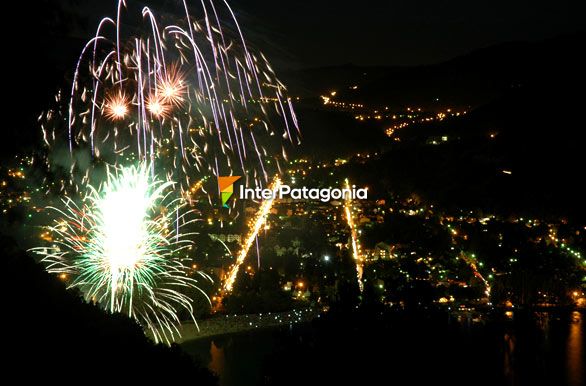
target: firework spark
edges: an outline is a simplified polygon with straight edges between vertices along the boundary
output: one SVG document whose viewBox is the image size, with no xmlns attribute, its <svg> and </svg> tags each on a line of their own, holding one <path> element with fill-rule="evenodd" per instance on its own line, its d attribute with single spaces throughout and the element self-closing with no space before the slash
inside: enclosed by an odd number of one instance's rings
<svg viewBox="0 0 586 386">
<path fill-rule="evenodd" d="M 155 96 L 151 96 L 146 102 L 146 105 L 149 112 L 153 115 L 158 118 L 166 117 L 169 112 L 169 107 L 162 99 Z"/>
<path fill-rule="evenodd" d="M 60 216 L 50 230 L 55 236 L 55 244 L 49 248 L 35 248 L 35 252 L 41 254 L 50 272 L 71 277 L 70 287 L 79 288 L 87 299 L 95 302 L 111 312 L 122 312 L 134 318 L 151 333 L 155 340 L 170 343 L 178 333 L 177 326 L 181 323 L 177 313 L 183 309 L 193 319 L 192 297 L 188 293 L 199 291 L 196 280 L 188 276 L 179 256 L 191 243 L 185 239 L 188 234 L 181 234 L 181 228 L 188 223 L 177 199 L 170 201 L 171 182 L 164 182 L 152 176 L 150 167 L 145 162 L 137 167 L 121 168 L 109 173 L 107 181 L 98 190 L 88 185 L 88 193 L 80 206 L 70 199 L 64 199 L 65 210 L 57 210 Z"/>
<path fill-rule="evenodd" d="M 157 90 L 163 102 L 176 106 L 180 106 L 184 102 L 184 97 L 187 87 L 183 75 L 179 73 L 175 66 L 170 68 L 167 72 L 159 81 Z"/>
<path fill-rule="evenodd" d="M 148 5 L 142 9 L 142 21 L 128 14 L 133 7 L 125 8 L 130 1 L 119 0 L 116 17 L 102 19 L 94 36 L 85 46 L 77 62 L 70 94 L 56 109 L 48 111 L 41 119 L 46 144 L 51 148 L 67 147 L 70 152 L 89 150 L 92 156 L 113 165 L 125 165 L 129 158 L 139 161 L 161 159 L 164 164 L 174 166 L 166 169 L 166 176 L 179 184 L 182 192 L 188 191 L 194 182 L 208 176 L 241 175 L 246 185 L 266 185 L 274 174 L 280 173 L 281 163 L 287 159 L 286 147 L 299 144 L 300 134 L 291 98 L 262 53 L 255 52 L 247 43 L 232 9 L 226 1 L 203 0 L 193 7 L 183 0 L 184 15 L 174 18 L 160 18 Z M 79 190 L 79 185 L 94 177 L 72 158 L 71 176 L 67 184 Z M 123 28 L 127 17 L 132 28 Z"/>
<path fill-rule="evenodd" d="M 108 96 L 104 110 L 104 113 L 106 117 L 112 120 L 120 120 L 125 118 L 129 112 L 128 101 L 126 97 L 123 93 L 119 93 L 109 97 Z"/>
<path fill-rule="evenodd" d="M 191 205 L 202 211 L 213 209 L 216 191 L 202 186 L 202 181 L 212 181 L 214 176 L 241 175 L 245 186 L 266 186 L 275 174 L 279 175 L 289 147 L 299 144 L 301 135 L 291 98 L 263 54 L 248 45 L 233 11 L 227 1 L 203 0 L 190 7 L 187 0 L 182 1 L 184 13 L 177 17 L 160 17 L 148 6 L 143 6 L 141 15 L 132 15 L 133 6 L 126 7 L 131 0 L 119 0 L 114 17 L 106 17 L 100 22 L 93 38 L 86 43 L 76 64 L 70 92 L 57 95 L 55 108 L 48 111 L 40 118 L 47 151 L 44 164 L 51 173 L 47 173 L 47 191 L 56 190 L 70 194 L 83 192 L 88 184 L 96 185 L 97 172 L 84 161 L 91 158 L 93 165 L 108 164 L 119 168 L 131 162 L 154 162 L 164 167 L 163 180 L 177 182 L 175 190 Z M 79 209 L 69 201 L 66 212 L 70 220 L 78 220 L 87 227 L 89 219 L 88 210 L 96 211 L 95 203 Z M 64 149 L 68 150 L 68 174 L 59 177 L 59 184 L 53 184 L 53 170 L 62 170 Z M 238 217 L 237 209 L 233 203 L 227 216 Z M 208 207 L 204 200 L 196 199 L 196 195 L 207 195 Z M 76 215 L 75 209 L 87 216 L 81 221 Z M 239 254 L 245 259 L 249 245 Z M 116 300 L 122 292 L 110 291 Z"/>
</svg>

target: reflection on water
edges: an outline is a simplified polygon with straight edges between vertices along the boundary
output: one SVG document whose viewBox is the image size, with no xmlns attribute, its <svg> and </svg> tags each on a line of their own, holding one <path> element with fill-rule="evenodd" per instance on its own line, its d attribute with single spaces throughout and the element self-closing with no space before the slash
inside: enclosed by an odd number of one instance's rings
<svg viewBox="0 0 586 386">
<path fill-rule="evenodd" d="M 218 375 L 224 374 L 225 362 L 224 349 L 217 346 L 213 339 L 210 343 L 210 350 L 211 360 L 209 363 L 208 368 L 213 372 Z"/>
<path fill-rule="evenodd" d="M 507 385 L 512 386 L 536 384 L 546 384 L 576 386 L 585 386 L 584 369 L 586 362 L 584 348 L 585 344 L 583 314 L 577 310 L 569 314 L 565 313 L 536 312 L 532 314 L 530 318 L 521 322 L 517 321 L 514 328 L 506 330 L 504 334 L 503 367 L 503 373 Z M 514 315 L 507 315 L 509 319 L 514 319 Z"/>
<path fill-rule="evenodd" d="M 315 372 L 332 364 L 330 368 L 344 381 L 349 367 L 353 366 L 376 381 L 378 376 L 385 383 L 390 374 L 400 380 L 401 373 L 419 375 L 421 366 L 428 369 L 432 383 L 469 384 L 470 377 L 474 378 L 477 385 L 506 386 L 544 385 L 567 386 L 585 386 L 584 370 L 586 359 L 585 355 L 584 314 L 579 312 L 560 314 L 542 312 L 519 314 L 516 310 L 513 316 L 505 315 L 497 321 L 476 324 L 461 323 L 442 329 L 414 327 L 409 330 L 388 329 L 375 331 L 358 330 L 346 336 L 344 330 L 331 341 L 323 338 L 323 334 L 308 326 L 294 330 L 257 330 L 244 333 L 203 339 L 184 343 L 183 348 L 219 376 L 220 386 L 269 385 L 282 385 L 283 378 L 312 380 Z M 357 336 L 361 346 L 351 343 Z M 343 358 L 357 358 L 346 364 Z M 414 380 L 413 385 L 426 384 Z M 287 351 L 293 355 L 282 357 Z M 416 360 L 417 366 L 408 368 Z M 364 384 L 375 384 L 380 382 L 367 382 Z M 273 370 L 277 362 L 279 369 Z M 358 351 L 364 354 L 356 357 Z M 321 365 L 311 367 L 316 362 Z"/>
<path fill-rule="evenodd" d="M 505 345 L 504 356 L 504 366 L 503 370 L 505 379 L 509 385 L 514 385 L 514 367 L 513 360 L 515 348 L 515 338 L 508 333 L 505 333 L 504 336 Z"/>
<path fill-rule="evenodd" d="M 220 386 L 260 385 L 263 380 L 263 365 L 267 358 L 278 344 L 277 339 L 273 335 L 274 331 L 270 330 L 254 330 L 241 333 L 199 339 L 183 343 L 182 347 L 197 360 L 206 365 L 214 373 L 218 376 Z"/>
<path fill-rule="evenodd" d="M 567 356 L 568 386 L 582 386 L 586 384 L 586 380 L 584 377 L 584 368 L 586 361 L 584 354 L 584 327 L 583 316 L 580 312 L 574 311 L 572 315 L 570 330 L 567 343 Z"/>
</svg>

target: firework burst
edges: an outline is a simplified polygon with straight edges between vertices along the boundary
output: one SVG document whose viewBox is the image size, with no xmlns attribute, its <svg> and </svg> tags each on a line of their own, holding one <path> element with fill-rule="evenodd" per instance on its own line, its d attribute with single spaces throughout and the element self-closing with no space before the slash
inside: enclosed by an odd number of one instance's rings
<svg viewBox="0 0 586 386">
<path fill-rule="evenodd" d="M 280 175 L 282 162 L 287 160 L 287 149 L 300 143 L 300 132 L 291 97 L 264 56 L 248 44 L 232 9 L 227 1 L 203 0 L 191 7 L 186 0 L 180 1 L 180 13 L 160 15 L 149 7 L 140 5 L 142 11 L 136 16 L 138 2 L 119 0 L 115 15 L 101 20 L 92 39 L 87 42 L 77 60 L 70 91 L 57 94 L 55 107 L 40 117 L 46 151 L 43 162 L 48 172 L 44 184 L 46 193 L 87 194 L 80 207 L 72 200 L 66 200 L 60 225 L 52 228 L 59 239 L 58 248 L 46 251 L 45 260 L 53 272 L 72 273 L 73 285 L 110 310 L 128 312 L 154 333 L 156 325 L 163 325 L 169 333 L 177 322 L 176 307 L 191 311 L 178 289 L 190 287 L 192 283 L 179 274 L 182 270 L 174 256 L 186 246 L 179 241 L 178 219 L 171 225 L 173 209 L 166 204 L 158 217 L 153 218 L 155 207 L 147 210 L 143 201 L 135 200 L 115 211 L 104 198 L 118 184 L 126 186 L 133 175 L 147 177 L 145 163 L 160 167 L 161 180 L 151 180 L 145 185 L 156 201 L 168 198 L 158 196 L 175 182 L 173 189 L 182 200 L 200 211 L 213 210 L 219 192 L 203 185 L 215 176 L 239 175 L 245 186 L 263 187 L 270 184 L 271 175 Z M 103 165 L 113 165 L 119 172 L 100 189 L 86 188 L 97 184 Z M 107 215 L 135 210 L 133 223 Z M 238 217 L 235 201 L 231 202 L 227 216 Z M 141 168 L 124 172 L 128 163 L 141 163 Z M 125 243 L 132 239 L 145 241 L 145 237 L 153 243 Z M 107 218 L 109 224 L 126 224 L 123 229 L 105 224 Z M 246 245 L 239 257 L 243 260 L 250 245 Z M 138 212 L 150 213 L 140 222 Z M 134 233 L 131 238 L 126 235 L 131 225 Z M 207 195 L 207 203 L 198 196 Z M 118 175 L 129 174 L 119 181 Z M 238 270 L 237 263 L 230 280 Z M 156 337 L 164 341 L 168 335 Z"/>
<path fill-rule="evenodd" d="M 177 66 L 173 66 L 159 80 L 157 88 L 158 93 L 163 101 L 173 106 L 180 106 L 184 101 L 187 86 L 184 78 L 184 74 L 181 74 L 177 68 Z"/>
<path fill-rule="evenodd" d="M 166 177 L 177 182 L 183 192 L 188 191 L 193 183 L 207 176 L 240 175 L 247 186 L 267 186 L 272 175 L 281 173 L 281 164 L 287 157 L 286 148 L 299 143 L 300 136 L 292 99 L 264 56 L 248 45 L 233 11 L 226 1 L 203 0 L 192 7 L 186 1 L 180 2 L 182 15 L 161 17 L 148 6 L 142 8 L 142 22 L 131 13 L 137 8 L 129 1 L 119 0 L 116 17 L 103 19 L 99 24 L 94 37 L 84 47 L 76 66 L 70 93 L 58 97 L 58 108 L 48 111 L 41 119 L 45 141 L 50 149 L 67 147 L 72 155 L 88 151 L 92 158 L 113 165 L 125 165 L 128 160 L 145 161 L 160 159 L 165 165 Z M 76 157 L 72 156 L 69 186 L 76 187 L 91 177 L 83 165 L 76 165 Z M 47 164 L 50 168 L 52 163 L 48 156 Z M 210 189 L 207 194 L 218 193 Z"/>
<path fill-rule="evenodd" d="M 108 118 L 112 120 L 120 120 L 125 118 L 129 112 L 129 103 L 126 96 L 122 93 L 118 93 L 114 95 L 107 97 L 105 106 L 104 107 L 104 115 Z"/>
<path fill-rule="evenodd" d="M 160 119 L 168 116 L 169 110 L 169 106 L 165 103 L 163 99 L 155 95 L 153 95 L 146 100 L 146 106 L 148 111 L 155 117 Z"/>
<path fill-rule="evenodd" d="M 36 248 L 35 252 L 41 254 L 49 272 L 66 275 L 71 278 L 70 287 L 79 288 L 87 300 L 96 302 L 111 312 L 123 312 L 134 318 L 149 331 L 156 341 L 171 342 L 178 333 L 177 327 L 180 323 L 179 312 L 184 310 L 193 320 L 193 311 L 191 293 L 198 291 L 207 297 L 199 288 L 195 279 L 188 277 L 180 256 L 191 243 L 185 239 L 190 234 L 181 234 L 181 228 L 189 223 L 185 217 L 188 212 L 183 212 L 179 201 L 170 199 L 173 183 L 154 178 L 148 165 L 144 163 L 137 167 L 120 168 L 108 174 L 107 180 L 98 190 L 88 185 L 88 193 L 80 206 L 68 198 L 63 201 L 65 210 L 57 210 L 59 217 L 50 229 L 55 236 L 55 245 L 49 248 Z"/>
</svg>

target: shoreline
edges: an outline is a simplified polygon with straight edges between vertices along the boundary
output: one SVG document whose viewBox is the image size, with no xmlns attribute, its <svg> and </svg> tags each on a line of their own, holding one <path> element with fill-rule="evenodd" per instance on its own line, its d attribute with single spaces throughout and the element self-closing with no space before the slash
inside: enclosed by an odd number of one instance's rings
<svg viewBox="0 0 586 386">
<path fill-rule="evenodd" d="M 183 323 L 179 328 L 180 337 L 174 342 L 181 344 L 201 339 L 255 330 L 279 327 L 309 322 L 319 316 L 319 311 L 310 308 L 295 310 L 277 313 L 246 314 L 240 315 L 225 315 L 214 317 L 197 322 L 197 325 L 193 323 Z"/>
<path fill-rule="evenodd" d="M 222 336 L 257 330 L 262 330 L 301 324 L 309 322 L 320 317 L 320 313 L 316 309 L 306 308 L 306 309 L 286 311 L 277 313 L 273 312 L 256 314 L 217 315 L 203 320 L 197 321 L 197 325 L 192 322 L 183 322 L 179 328 L 180 337 L 175 338 L 175 343 L 182 344 L 202 339 Z M 586 312 L 584 308 L 550 307 L 535 307 L 531 308 L 513 307 L 494 307 L 488 310 L 470 309 L 459 310 L 459 309 L 452 310 L 449 314 L 455 317 L 462 314 L 471 314 L 475 312 L 485 315 L 509 311 L 523 314 L 529 312 L 549 312 L 549 313 L 578 311 L 579 312 Z"/>
</svg>

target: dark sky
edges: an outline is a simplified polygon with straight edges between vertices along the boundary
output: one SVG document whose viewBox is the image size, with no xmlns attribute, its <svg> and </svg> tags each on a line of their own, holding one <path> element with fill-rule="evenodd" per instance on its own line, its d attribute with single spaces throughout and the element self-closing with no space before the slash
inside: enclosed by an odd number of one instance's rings
<svg viewBox="0 0 586 386">
<path fill-rule="evenodd" d="M 541 39 L 585 29 L 586 1 L 582 0 L 359 0 L 352 1 L 342 0 L 230 0 L 249 42 L 263 50 L 277 67 L 308 67 L 351 63 L 366 65 L 414 65 L 440 62 L 485 46 L 507 41 Z M 21 2 L 22 13 L 26 15 L 37 10 L 41 18 L 60 17 L 59 12 L 66 13 L 59 22 L 74 36 L 82 42 L 89 39 L 101 17 L 115 15 L 117 0 L 39 0 L 38 3 Z M 181 12 L 181 0 L 126 0 L 138 15 L 142 6 L 147 5 L 157 11 Z M 189 4 L 194 8 L 201 8 L 199 0 L 188 0 Z M 216 4 L 221 4 L 223 0 L 216 0 Z"/>
<path fill-rule="evenodd" d="M 247 35 L 247 39 L 264 50 L 278 67 L 303 67 L 350 63 L 369 65 L 407 65 L 439 62 L 485 46 L 507 41 L 541 39 L 585 28 L 586 0 L 387 0 L 336 1 L 332 0 L 230 0 Z M 115 11 L 116 0 L 78 1 L 78 5 L 66 5 L 69 10 L 84 16 L 91 31 L 100 18 Z M 126 0 L 130 3 L 148 4 L 155 9 L 173 9 L 172 4 L 180 0 L 160 0 L 144 1 Z M 200 1 L 190 0 L 196 8 Z M 68 4 L 73 0 L 62 0 Z"/>
<path fill-rule="evenodd" d="M 541 39 L 585 28 L 586 1 L 582 0 L 464 0 L 399 0 L 377 1 L 367 0 L 348 2 L 321 0 L 297 1 L 245 0 L 233 0 L 233 5 L 239 8 L 248 30 L 263 35 L 273 46 L 282 47 L 284 52 L 293 61 L 303 65 L 320 65 L 345 63 L 364 64 L 391 64 L 406 65 L 439 62 L 484 46 L 507 41 Z"/>
</svg>

